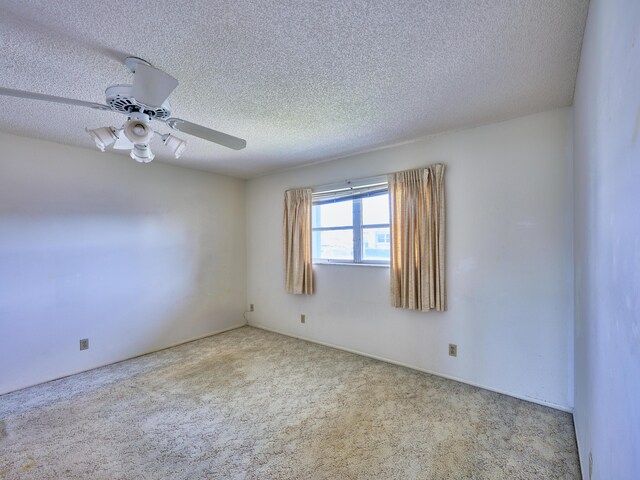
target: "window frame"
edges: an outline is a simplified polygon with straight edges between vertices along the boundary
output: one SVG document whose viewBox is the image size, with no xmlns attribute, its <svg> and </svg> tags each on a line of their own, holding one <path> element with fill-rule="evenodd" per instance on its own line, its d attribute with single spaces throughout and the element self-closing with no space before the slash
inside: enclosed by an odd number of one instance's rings
<svg viewBox="0 0 640 480">
<path fill-rule="evenodd" d="M 311 224 L 312 243 L 313 241 L 314 233 L 325 231 L 347 231 L 351 230 L 353 233 L 353 258 L 348 260 L 343 259 L 312 258 L 312 264 L 325 264 L 389 266 L 390 264 L 390 258 L 386 260 L 363 259 L 363 245 L 362 240 L 363 234 L 363 230 L 367 228 L 388 228 L 390 236 L 390 222 L 385 224 L 363 224 L 362 205 L 362 199 L 378 196 L 389 195 L 388 187 L 377 191 L 345 196 L 340 198 L 312 201 L 312 208 L 318 206 L 333 203 L 352 201 L 352 225 L 346 226 L 318 227 L 313 227 L 313 220 Z"/>
</svg>

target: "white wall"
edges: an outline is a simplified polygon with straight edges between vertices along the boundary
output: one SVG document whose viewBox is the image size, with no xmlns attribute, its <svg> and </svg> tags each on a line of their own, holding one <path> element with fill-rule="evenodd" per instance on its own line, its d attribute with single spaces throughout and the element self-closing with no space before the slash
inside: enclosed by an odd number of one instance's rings
<svg viewBox="0 0 640 480">
<path fill-rule="evenodd" d="M 419 142 L 249 180 L 247 187 L 248 302 L 255 304 L 256 311 L 250 315 L 250 324 L 375 355 L 521 397 L 567 409 L 572 407 L 571 377 L 573 368 L 572 333 L 573 303 L 570 144 L 570 109 L 560 109 L 488 126 L 431 137 Z M 416 167 L 435 162 L 446 163 L 449 311 L 445 313 L 418 313 L 391 308 L 389 301 L 389 268 L 353 266 L 319 265 L 314 267 L 317 293 L 309 297 L 284 294 L 281 231 L 283 194 L 287 188 L 311 186 Z M 458 343 L 458 358 L 448 357 L 448 343 Z M 299 323 L 299 313 L 306 313 L 306 324 Z"/>
<path fill-rule="evenodd" d="M 243 323 L 242 313 L 245 302 L 245 181 L 153 162 L 144 166 L 123 157 L 0 133 L 0 393 L 103 365 Z M 79 352 L 79 338 L 90 338 L 90 350 Z"/>
<path fill-rule="evenodd" d="M 576 295 L 575 420 L 584 479 L 589 479 L 588 454 L 593 453 L 593 479 L 638 479 L 640 474 L 640 69 L 640 3 L 636 0 L 591 0 L 574 100 L 575 202 L 575 289 Z"/>
</svg>

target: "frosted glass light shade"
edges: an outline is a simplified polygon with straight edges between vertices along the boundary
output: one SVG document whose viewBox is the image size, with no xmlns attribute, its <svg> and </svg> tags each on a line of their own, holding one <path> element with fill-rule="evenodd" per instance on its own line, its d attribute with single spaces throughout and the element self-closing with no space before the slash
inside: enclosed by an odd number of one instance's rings
<svg viewBox="0 0 640 480">
<path fill-rule="evenodd" d="M 130 155 L 133 159 L 140 163 L 147 163 L 152 161 L 155 157 L 155 156 L 147 145 L 134 145 L 134 148 L 131 150 Z"/>
<path fill-rule="evenodd" d="M 114 143 L 114 141 L 118 138 L 113 128 L 111 127 L 100 127 L 102 128 L 93 129 L 91 130 L 87 128 L 86 130 L 94 141 L 97 148 L 104 152 L 106 147 Z"/>
<path fill-rule="evenodd" d="M 184 151 L 187 145 L 185 141 L 171 134 L 167 134 L 162 136 L 163 142 L 167 147 L 171 149 L 176 159 L 180 157 L 180 156 Z"/>
</svg>

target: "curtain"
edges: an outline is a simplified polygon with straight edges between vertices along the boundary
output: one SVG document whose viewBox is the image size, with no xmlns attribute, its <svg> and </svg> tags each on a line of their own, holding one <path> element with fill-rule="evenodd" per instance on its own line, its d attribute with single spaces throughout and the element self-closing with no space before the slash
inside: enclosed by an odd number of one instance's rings
<svg viewBox="0 0 640 480">
<path fill-rule="evenodd" d="M 435 310 L 442 311 L 447 309 L 445 277 L 445 204 L 444 179 L 445 165 L 435 164 L 426 168 L 400 172 L 389 175 L 390 226 L 391 236 L 391 291 L 392 303 L 394 307 L 423 311 Z"/>
<path fill-rule="evenodd" d="M 287 293 L 311 295 L 313 292 L 311 237 L 311 223 L 312 189 L 293 189 L 285 192 L 283 223 L 284 243 L 285 283 Z"/>
</svg>

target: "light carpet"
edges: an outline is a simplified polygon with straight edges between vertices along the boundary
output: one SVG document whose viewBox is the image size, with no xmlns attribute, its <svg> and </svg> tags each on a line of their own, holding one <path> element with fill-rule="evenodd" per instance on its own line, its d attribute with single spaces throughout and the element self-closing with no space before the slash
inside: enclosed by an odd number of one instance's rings
<svg viewBox="0 0 640 480">
<path fill-rule="evenodd" d="M 0 478 L 13 480 L 30 479 L 492 479 L 580 479 L 572 418 L 569 414 L 446 379 L 250 327 L 242 328 L 73 376 L 0 396 Z"/>
</svg>

